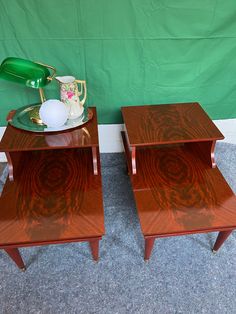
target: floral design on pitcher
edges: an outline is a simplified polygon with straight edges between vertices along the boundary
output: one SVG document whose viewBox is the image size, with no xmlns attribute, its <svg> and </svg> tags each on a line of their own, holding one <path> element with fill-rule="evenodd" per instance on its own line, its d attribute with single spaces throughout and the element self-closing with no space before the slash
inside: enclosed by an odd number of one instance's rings
<svg viewBox="0 0 236 314">
<path fill-rule="evenodd" d="M 72 76 L 65 76 L 63 77 L 56 77 L 56 78 L 60 83 L 60 92 L 61 100 L 64 104 L 68 106 L 69 110 L 69 119 L 74 119 L 80 117 L 83 113 L 84 108 L 83 107 L 86 97 L 86 86 L 85 81 L 81 81 L 75 80 L 76 79 Z M 79 97 L 80 95 L 81 97 L 83 85 L 84 87 L 84 97 L 82 101 L 80 101 Z M 77 83 L 81 83 L 81 91 L 79 91 Z"/>
</svg>

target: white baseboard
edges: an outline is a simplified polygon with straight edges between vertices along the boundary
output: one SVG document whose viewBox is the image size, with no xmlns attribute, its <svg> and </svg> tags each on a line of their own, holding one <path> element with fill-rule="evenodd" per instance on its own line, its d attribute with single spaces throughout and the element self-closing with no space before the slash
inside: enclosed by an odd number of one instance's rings
<svg viewBox="0 0 236 314">
<path fill-rule="evenodd" d="M 99 133 L 100 153 L 115 153 L 123 151 L 123 146 L 120 133 L 123 129 L 123 124 L 110 124 L 108 125 L 99 125 L 98 129 Z M 236 119 L 227 119 L 223 120 L 214 120 L 214 122 L 223 134 L 225 138 L 224 142 L 236 144 Z M 0 162 L 5 162 L 6 158 L 4 153 L 0 153 Z M 5 127 L 0 127 L 0 139 L 1 139 L 5 130 Z"/>
<path fill-rule="evenodd" d="M 234 144 L 236 144 L 236 119 L 227 119 L 223 120 L 215 120 L 213 121 L 215 124 L 219 129 L 225 137 L 224 142 Z"/>
<path fill-rule="evenodd" d="M 120 131 L 121 132 L 124 128 L 123 124 L 111 124 L 109 125 L 100 125 L 98 126 L 99 136 L 99 142 L 100 152 L 102 153 L 123 152 L 123 145 Z"/>
</svg>

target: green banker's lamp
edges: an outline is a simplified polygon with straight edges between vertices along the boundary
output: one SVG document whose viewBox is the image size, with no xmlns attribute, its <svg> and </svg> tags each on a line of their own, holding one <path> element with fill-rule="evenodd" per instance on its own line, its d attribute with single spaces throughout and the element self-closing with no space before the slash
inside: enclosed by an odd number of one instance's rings
<svg viewBox="0 0 236 314">
<path fill-rule="evenodd" d="M 46 100 L 44 93 L 43 88 L 51 82 L 54 77 L 56 73 L 56 69 L 54 67 L 41 63 L 14 57 L 10 57 L 5 59 L 2 63 L 0 67 L 0 78 L 5 80 L 10 81 L 24 85 L 27 87 L 37 89 L 39 90 L 39 92 L 41 103 L 45 102 Z M 42 124 L 39 115 L 39 109 L 35 108 L 30 114 L 30 118 L 33 122 L 38 124 Z M 50 69 L 52 73 L 48 70 Z"/>
</svg>

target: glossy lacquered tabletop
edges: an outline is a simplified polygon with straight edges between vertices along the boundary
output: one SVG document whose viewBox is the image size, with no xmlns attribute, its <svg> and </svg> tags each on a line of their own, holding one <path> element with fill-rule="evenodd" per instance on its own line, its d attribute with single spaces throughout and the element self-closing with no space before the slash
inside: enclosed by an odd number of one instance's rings
<svg viewBox="0 0 236 314">
<path fill-rule="evenodd" d="M 183 145 L 172 145 L 174 146 L 151 148 L 140 148 L 137 157 L 137 166 L 139 170 L 136 175 L 131 175 L 131 180 L 135 198 L 142 231 L 145 236 L 152 235 L 164 236 L 167 235 L 173 235 L 221 230 L 232 229 L 236 228 L 236 199 L 234 194 L 222 175 L 218 168 L 212 168 L 199 157 L 187 144 Z"/>
<path fill-rule="evenodd" d="M 223 139 L 224 137 L 198 103 L 181 103 L 179 104 L 153 105 L 122 107 L 122 113 L 127 133 L 130 146 L 144 146 L 162 144 L 177 143 L 216 140 Z"/>
<path fill-rule="evenodd" d="M 32 245 L 62 242 L 68 242 L 79 239 L 102 236 L 104 233 L 104 224 L 101 179 L 100 171 L 98 175 L 93 175 L 92 152 L 90 148 L 78 149 L 73 149 L 47 150 L 43 151 L 21 152 L 14 154 L 19 154 L 20 161 L 15 170 L 14 181 L 7 180 L 0 198 L 0 246 L 8 245 L 23 246 L 28 244 Z"/>
<path fill-rule="evenodd" d="M 8 125 L 2 139 L 0 143 L 0 151 L 4 152 L 19 151 L 42 150 L 54 149 L 73 148 L 87 147 L 98 146 L 97 116 L 95 107 L 91 107 L 93 114 L 93 118 L 86 123 L 82 126 L 71 130 L 61 132 L 45 133 L 37 133 L 21 130 L 14 127 L 10 125 Z"/>
</svg>

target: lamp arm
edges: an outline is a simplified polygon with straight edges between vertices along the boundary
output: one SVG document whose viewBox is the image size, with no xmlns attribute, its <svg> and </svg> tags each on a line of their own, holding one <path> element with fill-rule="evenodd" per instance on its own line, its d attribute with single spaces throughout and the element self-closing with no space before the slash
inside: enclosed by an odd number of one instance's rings
<svg viewBox="0 0 236 314">
<path fill-rule="evenodd" d="M 46 98 L 44 92 L 42 88 L 39 88 L 39 91 L 41 102 L 42 103 L 46 101 Z"/>
</svg>

